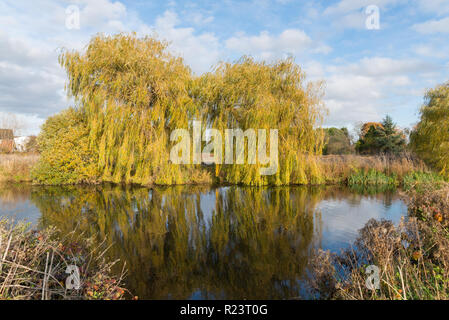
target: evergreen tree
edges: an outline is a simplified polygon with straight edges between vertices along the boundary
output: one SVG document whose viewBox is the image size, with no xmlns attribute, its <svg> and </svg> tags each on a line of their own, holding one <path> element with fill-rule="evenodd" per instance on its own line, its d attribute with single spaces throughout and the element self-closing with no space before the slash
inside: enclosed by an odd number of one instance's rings
<svg viewBox="0 0 449 320">
<path fill-rule="evenodd" d="M 390 154 L 397 154 L 403 152 L 406 146 L 406 141 L 403 132 L 397 128 L 391 117 L 387 114 L 380 125 L 371 125 L 364 135 L 360 137 L 360 138 L 356 145 L 356 150 L 362 154 L 377 154 L 381 153 Z"/>
<path fill-rule="evenodd" d="M 384 119 L 382 123 L 383 129 L 379 131 L 379 136 L 377 139 L 377 144 L 381 153 L 392 154 L 397 154 L 405 150 L 406 143 L 404 134 L 399 130 L 397 128 L 391 117 L 388 114 Z"/>
</svg>

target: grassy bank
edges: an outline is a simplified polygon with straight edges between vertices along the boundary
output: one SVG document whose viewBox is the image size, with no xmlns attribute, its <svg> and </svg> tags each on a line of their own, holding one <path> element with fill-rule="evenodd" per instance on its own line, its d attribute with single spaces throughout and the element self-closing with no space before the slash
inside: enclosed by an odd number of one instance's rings
<svg viewBox="0 0 449 320">
<path fill-rule="evenodd" d="M 317 162 L 320 169 L 325 178 L 325 184 L 346 184 L 349 186 L 384 186 L 403 187 L 406 189 L 411 189 L 418 185 L 425 183 L 435 183 L 443 181 L 442 177 L 435 173 L 420 160 L 405 153 L 404 155 L 395 157 L 385 156 L 369 156 L 349 155 L 335 156 L 337 155 L 317 157 Z"/>
<path fill-rule="evenodd" d="M 32 182 L 31 172 L 32 168 L 36 165 L 39 159 L 39 155 L 33 154 L 0 154 L 0 182 Z"/>
<path fill-rule="evenodd" d="M 408 155 L 398 157 L 376 156 L 342 155 L 332 155 L 330 156 L 320 156 L 313 159 L 316 169 L 316 173 L 319 177 L 308 184 L 345 184 L 349 186 L 384 186 L 403 187 L 407 189 L 412 189 L 420 184 L 439 183 L 443 181 L 442 177 L 432 171 L 421 161 Z M 32 154 L 0 154 L 0 182 L 29 182 L 33 181 L 32 171 L 38 162 L 40 155 Z M 190 180 L 190 184 L 229 184 L 230 182 L 223 178 L 214 178 L 210 167 L 205 168 L 194 167 L 185 169 Z M 64 184 L 62 180 L 57 180 L 55 185 Z M 41 180 L 33 182 L 40 184 Z"/>
<path fill-rule="evenodd" d="M 40 300 L 57 299 L 124 299 L 125 291 L 121 286 L 122 279 L 111 275 L 111 268 L 114 263 L 109 263 L 103 258 L 105 251 L 104 245 L 94 246 L 90 239 L 74 238 L 73 234 L 69 234 L 62 238 L 58 237 L 57 232 L 53 229 L 38 231 L 32 230 L 22 223 L 15 224 L 6 220 L 0 220 L 0 299 L 36 299 Z M 80 290 L 67 289 L 66 281 L 69 276 L 66 272 L 68 265 L 76 265 L 80 271 Z"/>
<path fill-rule="evenodd" d="M 353 248 L 346 250 L 339 254 L 319 251 L 311 264 L 310 292 L 317 298 L 326 299 L 385 299 L 389 300 L 432 299 L 449 299 L 449 202 L 449 185 L 444 185 L 437 189 L 432 185 L 427 185 L 425 189 L 409 191 L 406 196 L 409 204 L 409 217 L 396 226 L 392 222 L 371 220 L 360 232 L 359 236 Z M 377 266 L 379 270 L 379 290 L 371 290 L 367 288 L 366 281 L 371 274 L 366 271 L 369 265 Z"/>
<path fill-rule="evenodd" d="M 313 174 L 315 178 L 307 180 L 305 184 L 320 185 L 324 185 L 343 184 L 351 186 L 379 186 L 386 185 L 410 189 L 414 187 L 418 184 L 427 183 L 435 183 L 443 181 L 442 177 L 435 173 L 430 169 L 420 160 L 408 155 L 393 157 L 386 156 L 334 155 L 329 156 L 320 156 L 309 158 L 308 161 L 313 164 Z M 247 183 L 243 182 L 228 181 L 225 176 L 214 177 L 213 171 L 213 167 L 203 167 L 193 166 L 185 169 L 186 173 L 184 180 L 189 176 L 189 184 L 235 184 L 252 185 L 251 180 Z M 46 179 L 38 182 L 44 184 L 62 184 L 63 182 L 59 180 Z M 153 184 L 160 185 L 165 184 L 153 182 Z M 298 184 L 293 181 L 288 184 Z M 94 183 L 100 183 L 103 181 L 97 181 Z M 108 180 L 104 182 L 112 182 Z"/>
</svg>

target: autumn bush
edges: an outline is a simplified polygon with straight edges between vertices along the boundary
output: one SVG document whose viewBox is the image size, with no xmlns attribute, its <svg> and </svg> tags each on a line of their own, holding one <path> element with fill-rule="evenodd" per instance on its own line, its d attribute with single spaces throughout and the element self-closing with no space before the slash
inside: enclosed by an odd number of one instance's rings
<svg viewBox="0 0 449 320">
<path fill-rule="evenodd" d="M 42 130 L 38 138 L 38 142 L 41 153 L 39 161 L 32 172 L 33 179 L 36 183 L 47 184 L 64 184 L 87 183 L 94 183 L 98 181 L 99 173 L 97 167 L 98 155 L 90 149 L 88 137 L 87 123 L 85 114 L 81 111 L 73 108 L 70 108 L 48 119 L 42 127 Z"/>
</svg>

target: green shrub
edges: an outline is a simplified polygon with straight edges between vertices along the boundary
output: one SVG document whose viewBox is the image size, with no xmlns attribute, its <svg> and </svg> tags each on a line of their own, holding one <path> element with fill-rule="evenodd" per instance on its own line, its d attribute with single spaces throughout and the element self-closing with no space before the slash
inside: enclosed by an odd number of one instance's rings
<svg viewBox="0 0 449 320">
<path fill-rule="evenodd" d="M 89 148 L 88 141 L 88 131 L 84 121 L 84 115 L 80 112 L 72 108 L 70 108 L 48 119 L 43 126 L 41 133 L 38 138 L 39 149 L 41 150 L 41 157 L 38 163 L 32 172 L 33 181 L 40 184 L 71 184 L 87 182 L 92 183 L 97 180 L 98 174 L 96 167 L 97 157 Z"/>
</svg>

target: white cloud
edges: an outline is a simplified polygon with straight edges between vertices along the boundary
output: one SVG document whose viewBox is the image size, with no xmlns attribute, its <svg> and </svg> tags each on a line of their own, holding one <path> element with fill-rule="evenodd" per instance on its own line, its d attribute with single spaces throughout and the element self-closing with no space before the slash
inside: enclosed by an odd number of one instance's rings
<svg viewBox="0 0 449 320">
<path fill-rule="evenodd" d="M 356 63 L 351 63 L 345 66 L 343 72 L 347 73 L 349 72 L 353 74 L 363 74 L 375 77 L 387 77 L 411 73 L 424 72 L 437 69 L 438 67 L 430 63 L 412 59 L 394 59 L 383 57 L 374 57 L 370 58 L 363 58 Z"/>
<path fill-rule="evenodd" d="M 449 13 L 449 1 L 445 0 L 417 0 L 419 9 L 425 11 L 423 12 L 431 13 L 439 15 L 443 15 Z"/>
<path fill-rule="evenodd" d="M 207 15 L 207 16 L 199 12 L 194 12 L 187 15 L 186 20 L 192 23 L 197 26 L 201 26 L 209 24 L 214 21 L 214 17 L 210 15 Z"/>
<path fill-rule="evenodd" d="M 414 52 L 419 55 L 425 57 L 435 58 L 440 59 L 445 59 L 449 58 L 449 44 L 445 45 L 437 44 L 431 44 L 427 43 L 429 44 L 419 44 L 413 47 Z"/>
<path fill-rule="evenodd" d="M 117 24 L 120 20 L 126 18 L 127 12 L 125 5 L 118 1 L 114 2 L 107 0 L 98 0 L 94 1 L 84 0 L 79 0 L 79 3 L 84 6 L 80 12 L 81 24 L 82 25 L 86 24 L 88 27 L 97 28 L 102 28 L 105 26 L 109 26 Z M 120 24 L 122 28 L 124 26 Z"/>
<path fill-rule="evenodd" d="M 196 36 L 194 28 L 187 28 L 177 27 L 180 23 L 178 16 L 174 11 L 166 11 L 163 15 L 157 18 L 154 29 L 160 37 L 171 42 L 170 49 L 175 54 L 183 57 L 188 65 L 190 65 L 193 70 L 198 73 L 209 71 L 212 66 L 218 62 L 220 55 L 220 47 L 219 42 L 215 35 L 211 33 L 202 33 Z"/>
<path fill-rule="evenodd" d="M 337 4 L 329 6 L 323 11 L 323 15 L 331 19 L 333 26 L 343 29 L 347 28 L 354 29 L 362 29 L 366 28 L 366 20 L 368 16 L 365 12 L 365 10 L 368 6 L 375 5 L 379 7 L 380 11 L 381 26 L 383 25 L 382 18 L 383 10 L 387 10 L 391 6 L 401 3 L 406 3 L 407 0 L 375 0 L 377 1 L 369 0 L 340 0 Z"/>
<path fill-rule="evenodd" d="M 344 63 L 322 67 L 314 66 L 315 70 L 325 70 L 326 88 L 325 103 L 329 110 L 329 115 L 326 124 L 339 126 L 351 124 L 361 120 L 366 121 L 379 121 L 385 114 L 394 112 L 403 107 L 414 97 L 422 96 L 423 92 L 417 85 L 414 80 L 417 76 L 422 81 L 427 78 L 434 79 L 438 66 L 412 59 L 395 59 L 383 57 L 373 57 L 369 58 L 363 58 L 356 62 Z M 405 101 L 395 105 L 394 99 Z"/>
<path fill-rule="evenodd" d="M 117 1 L 113 2 L 107 0 L 93 1 L 83 0 L 58 2 L 47 0 L 28 2 L 21 2 L 5 0 L 0 3 L 0 49 L 0 112 L 11 112 L 17 114 L 27 126 L 26 133 L 36 133 L 40 124 L 49 116 L 69 106 L 69 102 L 66 97 L 64 91 L 65 76 L 57 61 L 58 48 L 64 47 L 76 49 L 80 49 L 84 47 L 92 34 L 100 31 L 111 32 L 116 32 L 126 27 L 119 21 L 129 16 L 124 5 Z M 74 4 L 80 7 L 80 14 L 81 30 L 70 30 L 66 28 L 66 7 Z"/>
<path fill-rule="evenodd" d="M 249 36 L 242 33 L 230 38 L 226 41 L 226 47 L 229 49 L 242 54 L 248 54 L 260 59 L 271 60 L 281 58 L 288 56 L 300 56 L 306 52 L 328 54 L 331 50 L 331 48 L 323 44 L 313 41 L 304 31 L 297 29 L 288 29 L 276 36 L 265 31 L 256 36 Z"/>
<path fill-rule="evenodd" d="M 423 23 L 413 25 L 412 28 L 413 29 L 420 33 L 424 34 L 443 33 L 449 33 L 449 17 L 448 17 L 437 20 L 430 20 Z"/>
<path fill-rule="evenodd" d="M 49 116 L 69 106 L 70 102 L 63 91 L 66 78 L 64 72 L 57 63 L 58 48 L 65 47 L 71 49 L 83 50 L 93 34 L 100 32 L 110 34 L 122 31 L 136 31 L 140 35 L 149 34 L 155 31 L 163 38 L 171 41 L 170 49 L 175 53 L 181 54 L 196 73 L 206 71 L 219 60 L 219 44 L 217 39 L 212 33 L 202 33 L 197 35 L 193 28 L 178 28 L 179 20 L 175 12 L 168 11 L 157 19 L 154 26 L 149 26 L 140 20 L 137 14 L 128 10 L 124 4 L 118 1 L 102 0 L 97 1 L 83 0 L 58 2 L 47 0 L 28 2 L 17 2 L 7 0 L 0 2 L 0 112 L 12 112 L 23 118 L 30 126 L 30 133 L 36 133 L 40 124 Z M 66 7 L 73 4 L 78 5 L 80 10 L 80 30 L 70 30 L 66 28 Z M 197 22 L 211 22 L 213 18 L 196 16 Z"/>
</svg>

